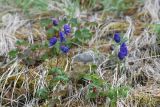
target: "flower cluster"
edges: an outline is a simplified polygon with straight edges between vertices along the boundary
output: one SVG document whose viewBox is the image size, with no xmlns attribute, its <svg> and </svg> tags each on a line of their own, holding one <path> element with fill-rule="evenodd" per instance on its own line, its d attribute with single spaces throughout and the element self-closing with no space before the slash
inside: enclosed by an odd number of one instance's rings
<svg viewBox="0 0 160 107">
<path fill-rule="evenodd" d="M 115 33 L 114 35 L 114 39 L 116 43 L 119 43 L 121 41 L 120 34 L 119 33 Z"/>
<path fill-rule="evenodd" d="M 121 61 L 122 60 L 126 57 L 128 53 L 128 49 L 125 43 L 126 42 L 121 43 L 119 42 L 121 42 L 121 38 L 119 33 L 115 33 L 114 35 L 114 39 L 116 43 L 120 43 L 120 49 L 119 48 L 118 57 Z"/>
<path fill-rule="evenodd" d="M 71 29 L 69 25 L 67 24 L 66 23 L 63 27 L 63 32 L 62 30 L 58 32 L 60 33 L 58 33 L 60 44 L 61 42 L 60 46 L 60 50 L 64 53 L 68 53 L 69 51 L 69 47 L 61 44 L 66 41 L 66 37 L 71 31 Z M 53 36 L 49 41 L 49 45 L 50 47 L 56 44 L 58 40 L 56 39 L 59 39 L 55 36 Z M 58 26 L 59 23 L 58 20 L 54 19 L 52 21 L 54 26 Z"/>
<path fill-rule="evenodd" d="M 128 52 L 128 51 L 127 47 L 125 43 L 122 43 L 120 46 L 119 52 L 118 55 L 119 59 L 122 60 L 127 56 Z"/>
<path fill-rule="evenodd" d="M 59 20 L 53 19 L 53 25 L 56 26 L 57 26 L 59 22 L 57 21 Z"/>
<path fill-rule="evenodd" d="M 64 31 L 67 36 L 71 31 L 71 29 L 69 25 L 67 24 L 65 24 L 64 27 Z"/>
</svg>

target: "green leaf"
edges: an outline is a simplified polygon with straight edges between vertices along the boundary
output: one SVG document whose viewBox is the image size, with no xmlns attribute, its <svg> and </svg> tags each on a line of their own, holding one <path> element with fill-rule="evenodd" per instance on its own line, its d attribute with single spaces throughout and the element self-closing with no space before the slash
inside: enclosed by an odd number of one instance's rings
<svg viewBox="0 0 160 107">
<path fill-rule="evenodd" d="M 77 30 L 75 33 L 75 38 L 77 38 L 78 42 L 83 43 L 84 43 L 88 40 L 91 39 L 92 34 L 90 32 L 88 29 L 84 28 L 85 29 Z"/>
<path fill-rule="evenodd" d="M 62 81 L 67 82 L 68 81 L 68 77 L 65 75 L 61 75 L 57 76 L 53 79 L 57 81 Z"/>
<path fill-rule="evenodd" d="M 117 100 L 115 99 L 114 98 L 111 102 L 111 107 L 116 107 L 116 104 Z"/>
<path fill-rule="evenodd" d="M 20 46 L 23 45 L 28 45 L 28 42 L 27 42 L 23 40 L 17 40 L 16 43 L 16 45 Z"/>
<path fill-rule="evenodd" d="M 52 54 L 50 55 L 55 56 L 56 56 L 60 54 L 60 42 L 58 40 L 57 43 L 51 48 L 51 52 Z"/>
<path fill-rule="evenodd" d="M 129 87 L 123 86 L 121 87 L 119 87 L 118 90 L 118 96 L 124 98 L 127 96 L 129 89 Z"/>
<path fill-rule="evenodd" d="M 78 23 L 78 22 L 77 18 L 72 18 L 71 17 L 70 22 L 72 25 L 72 26 L 76 26 Z"/>
<path fill-rule="evenodd" d="M 91 38 L 91 34 L 89 30 L 85 28 L 83 29 L 82 29 L 81 33 L 82 31 L 82 36 L 86 41 L 86 39 L 90 39 Z"/>
<path fill-rule="evenodd" d="M 46 54 L 42 55 L 40 59 L 44 61 L 49 58 L 48 53 L 44 53 Z"/>
<path fill-rule="evenodd" d="M 47 31 L 47 35 L 49 38 L 53 37 L 54 31 L 53 29 L 48 29 Z"/>
<path fill-rule="evenodd" d="M 42 19 L 41 18 L 40 23 L 42 27 L 46 27 L 51 24 L 52 24 L 52 20 L 47 18 L 48 19 Z"/>
<path fill-rule="evenodd" d="M 53 31 L 55 32 L 57 32 L 61 29 L 57 26 L 53 26 Z"/>
<path fill-rule="evenodd" d="M 32 51 L 34 51 L 38 49 L 39 47 L 40 49 L 40 45 L 38 44 L 32 44 L 30 47 Z"/>
<path fill-rule="evenodd" d="M 17 56 L 18 52 L 18 50 L 16 48 L 15 50 L 11 50 L 9 53 L 9 55 L 11 58 L 15 58 Z"/>
<path fill-rule="evenodd" d="M 112 100 L 117 99 L 117 90 L 115 88 L 111 88 L 108 92 L 108 95 L 107 96 Z"/>
<path fill-rule="evenodd" d="M 48 87 L 51 91 L 57 84 L 57 81 L 56 81 L 52 79 L 52 80 L 49 81 L 49 83 Z"/>
<path fill-rule="evenodd" d="M 93 86 L 94 86 L 98 88 L 102 87 L 105 83 L 104 80 L 99 77 L 99 75 L 95 74 L 88 74 L 83 77 L 85 80 L 91 80 L 92 81 L 91 86 L 93 82 Z"/>
<path fill-rule="evenodd" d="M 60 74 L 60 75 L 63 74 L 61 69 L 57 67 L 52 68 L 49 72 L 49 75 L 51 75 L 55 73 Z"/>
<path fill-rule="evenodd" d="M 92 70 L 96 70 L 97 69 L 97 65 L 96 64 L 92 64 L 91 66 Z"/>
<path fill-rule="evenodd" d="M 105 91 L 101 91 L 103 92 L 99 92 L 99 96 L 103 97 L 107 97 L 107 92 Z"/>
<path fill-rule="evenodd" d="M 71 48 L 73 44 L 72 41 L 73 43 L 73 39 L 67 39 L 66 43 L 65 41 L 65 45 L 66 45 Z"/>
<path fill-rule="evenodd" d="M 98 97 L 97 96 L 97 93 L 95 93 L 89 92 L 87 95 L 87 96 L 89 99 L 94 98 Z"/>
<path fill-rule="evenodd" d="M 38 98 L 44 99 L 48 99 L 49 92 L 48 92 L 47 88 L 43 87 L 45 88 L 41 88 L 37 90 L 36 94 Z"/>
<path fill-rule="evenodd" d="M 79 30 L 78 29 L 75 33 L 75 37 L 78 38 L 82 37 L 81 36 L 81 31 Z"/>
</svg>

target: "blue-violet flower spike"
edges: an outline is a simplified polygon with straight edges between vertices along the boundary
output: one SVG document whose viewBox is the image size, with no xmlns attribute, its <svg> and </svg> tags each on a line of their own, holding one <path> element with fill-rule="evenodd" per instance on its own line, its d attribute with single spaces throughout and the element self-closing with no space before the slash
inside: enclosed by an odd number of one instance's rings
<svg viewBox="0 0 160 107">
<path fill-rule="evenodd" d="M 65 36 L 64 32 L 59 32 L 60 40 L 60 42 L 64 42 L 65 40 Z"/>
<path fill-rule="evenodd" d="M 122 42 L 121 47 L 126 47 L 126 45 L 127 44 L 123 43 Z"/>
<path fill-rule="evenodd" d="M 119 52 L 118 54 L 118 58 L 121 60 L 122 60 L 126 57 L 125 56 L 123 53 Z"/>
<path fill-rule="evenodd" d="M 114 35 L 114 39 L 116 43 L 119 43 L 121 41 L 120 34 L 119 33 L 115 33 Z"/>
<path fill-rule="evenodd" d="M 56 26 L 57 26 L 59 22 L 57 21 L 59 20 L 53 19 L 53 25 Z"/>
<path fill-rule="evenodd" d="M 71 31 L 71 29 L 69 25 L 67 24 L 65 24 L 64 27 L 64 31 L 67 36 Z"/>
<path fill-rule="evenodd" d="M 120 47 L 120 50 L 118 54 L 119 59 L 121 60 L 125 58 L 126 55 L 127 57 L 128 51 L 127 47 L 125 43 L 122 43 Z"/>
<path fill-rule="evenodd" d="M 61 46 L 60 48 L 63 53 L 68 53 L 69 49 L 69 47 L 65 46 Z"/>
<path fill-rule="evenodd" d="M 52 46 L 56 44 L 57 40 L 57 38 L 56 37 L 52 37 L 49 42 L 49 46 Z"/>
<path fill-rule="evenodd" d="M 120 52 L 124 54 L 123 55 L 127 56 L 128 52 L 128 51 L 127 47 L 125 43 L 122 43 L 120 47 Z"/>
</svg>

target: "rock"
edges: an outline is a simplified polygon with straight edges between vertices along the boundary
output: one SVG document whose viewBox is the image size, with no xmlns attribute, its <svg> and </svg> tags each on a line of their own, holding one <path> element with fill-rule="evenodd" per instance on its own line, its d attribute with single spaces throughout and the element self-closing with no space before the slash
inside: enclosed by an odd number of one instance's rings
<svg viewBox="0 0 160 107">
<path fill-rule="evenodd" d="M 104 57 L 103 55 L 99 55 L 91 50 L 75 55 L 72 59 L 72 63 L 79 62 L 81 62 L 85 64 L 88 63 L 92 63 L 97 64 L 103 61 Z"/>
<path fill-rule="evenodd" d="M 79 62 L 85 63 L 89 63 L 90 62 L 95 63 L 95 62 L 98 58 L 98 56 L 91 50 L 75 55 L 72 59 L 72 63 Z"/>
</svg>

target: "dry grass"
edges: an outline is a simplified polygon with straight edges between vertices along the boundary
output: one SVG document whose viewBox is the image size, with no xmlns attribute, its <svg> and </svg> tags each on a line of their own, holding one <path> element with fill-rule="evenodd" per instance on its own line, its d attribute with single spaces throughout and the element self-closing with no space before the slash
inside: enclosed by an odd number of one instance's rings
<svg viewBox="0 0 160 107">
<path fill-rule="evenodd" d="M 137 29 L 141 31 L 137 31 L 136 20 L 141 21 L 133 16 L 127 16 L 119 20 L 118 18 L 108 19 L 103 20 L 98 16 L 101 16 L 101 13 L 94 14 L 91 19 L 99 24 L 96 26 L 90 26 L 90 29 L 95 29 L 93 38 L 88 43 L 90 50 L 96 49 L 97 53 L 100 52 L 99 47 L 104 44 L 101 43 L 105 41 L 105 44 L 110 44 L 112 43 L 109 35 L 115 32 L 119 31 L 123 31 L 125 37 L 129 39 L 127 43 L 129 50 L 129 54 L 124 64 L 126 68 L 126 74 L 121 75 L 118 70 L 118 66 L 115 64 L 110 65 L 109 62 L 110 61 L 107 55 L 108 52 L 103 52 L 101 56 L 104 56 L 100 62 L 98 62 L 98 67 L 96 73 L 103 79 L 112 83 L 112 86 L 129 85 L 133 86 L 126 99 L 119 99 L 117 102 L 117 107 L 146 107 L 144 106 L 151 107 L 158 106 L 160 102 L 159 97 L 160 89 L 159 91 L 160 73 L 160 62 L 159 55 L 156 51 L 157 49 L 155 45 L 156 43 L 156 34 L 150 30 L 149 24 L 157 23 L 160 21 L 159 17 L 160 5 L 159 0 L 146 0 L 144 6 L 140 11 L 143 15 L 143 17 L 146 22 L 141 22 L 147 25 L 142 29 Z M 38 38 L 38 41 L 43 42 L 46 37 L 44 28 L 36 27 L 40 25 L 31 22 L 37 20 L 37 13 L 35 13 L 35 17 L 32 19 L 26 19 L 19 11 L 17 12 L 3 14 L 1 17 L 0 38 L 0 56 L 6 56 L 6 62 L 1 66 L 0 70 L 0 106 L 6 106 L 8 105 L 13 106 L 22 105 L 20 106 L 31 107 L 38 106 L 38 100 L 40 99 L 34 97 L 37 90 L 43 87 L 47 86 L 47 75 L 49 67 L 55 65 L 55 59 L 49 60 L 44 62 L 36 67 L 30 68 L 22 63 L 21 64 L 22 60 L 18 58 L 12 59 L 14 60 L 9 60 L 8 55 L 9 51 L 16 48 L 15 44 L 18 39 L 22 39 L 26 40 L 29 44 L 34 44 L 36 39 Z M 90 101 L 86 103 L 85 98 L 84 98 L 87 86 L 82 88 L 83 89 L 78 89 L 75 84 L 71 82 L 68 86 L 58 86 L 59 83 L 54 87 L 53 92 L 59 90 L 63 90 L 67 89 L 67 97 L 62 101 L 61 97 L 64 95 L 59 94 L 59 106 L 74 107 L 97 107 L 101 105 Z M 63 2 L 53 1 L 49 4 L 48 11 L 54 10 L 63 15 L 65 14 L 67 15 L 72 14 L 72 16 L 78 17 L 82 22 L 85 17 L 87 21 L 87 12 L 81 12 L 79 6 L 72 12 L 65 9 L 75 5 L 69 0 L 64 0 Z M 71 61 L 68 57 L 62 60 L 62 64 L 65 72 L 74 77 L 75 74 L 78 75 L 82 72 L 84 72 L 89 69 L 90 71 L 90 65 L 76 63 L 75 65 L 73 62 L 78 59 L 75 58 L 80 54 L 72 55 L 73 60 Z M 96 58 L 93 51 L 88 51 L 90 56 L 92 57 L 94 62 Z M 77 48 L 75 53 L 80 50 L 85 50 L 89 49 L 82 46 Z M 109 102 L 106 98 L 106 100 L 102 106 L 106 107 L 109 106 Z M 43 18 L 44 13 L 38 13 L 39 18 Z M 111 66 L 115 68 L 112 70 L 107 70 Z M 48 102 L 46 101 L 42 106 L 47 106 Z M 49 105 L 53 105 L 56 103 L 54 102 Z M 4 8 L 4 5 L 2 9 L 6 9 L 8 6 Z M 106 41 L 102 38 L 107 38 L 107 41 Z M 134 34 L 138 32 L 138 36 Z M 105 65 L 103 68 L 100 66 Z M 77 72 L 74 74 L 75 71 L 79 71 Z M 73 70 L 70 69 L 73 67 Z"/>
</svg>

